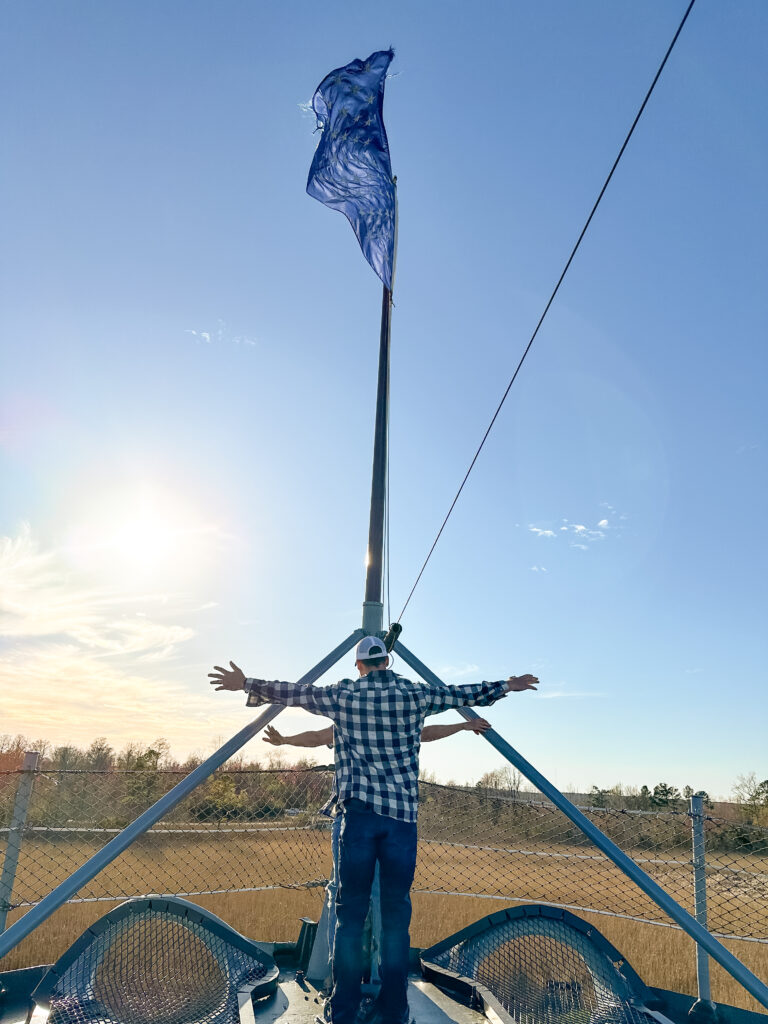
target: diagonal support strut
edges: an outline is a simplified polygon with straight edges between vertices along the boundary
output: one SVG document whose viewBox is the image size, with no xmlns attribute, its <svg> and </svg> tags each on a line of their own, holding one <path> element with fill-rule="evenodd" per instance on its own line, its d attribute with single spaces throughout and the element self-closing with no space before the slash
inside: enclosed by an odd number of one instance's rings
<svg viewBox="0 0 768 1024">
<path fill-rule="evenodd" d="M 284 710 L 281 705 L 270 705 L 253 721 L 233 737 L 87 861 L 0 936 L 0 958 L 10 951 L 98 873 L 174 807 Z M 311 684 L 318 679 L 346 654 L 364 635 L 363 629 L 358 629 L 304 675 L 298 682 Z"/>
<path fill-rule="evenodd" d="M 580 829 L 598 848 L 695 941 L 702 947 L 760 1003 L 768 1009 L 768 986 L 753 973 L 644 871 L 599 829 L 551 783 L 505 740 L 493 728 L 481 734 L 504 758 L 512 764 Z M 401 643 L 397 642 L 394 649 L 412 669 L 427 682 L 443 686 L 444 682 Z M 480 717 L 471 707 L 457 709 L 465 720 L 470 721 Z"/>
</svg>

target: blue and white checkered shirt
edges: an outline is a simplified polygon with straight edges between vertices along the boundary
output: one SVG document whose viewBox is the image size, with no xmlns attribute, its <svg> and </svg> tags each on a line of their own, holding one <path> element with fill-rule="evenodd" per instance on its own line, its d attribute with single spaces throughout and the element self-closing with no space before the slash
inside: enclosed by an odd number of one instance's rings
<svg viewBox="0 0 768 1024">
<path fill-rule="evenodd" d="M 376 813 L 408 822 L 416 822 L 418 805 L 418 760 L 421 730 L 426 717 L 452 707 L 477 705 L 488 706 L 507 694 L 505 681 L 443 686 L 413 682 L 389 670 L 372 670 L 359 679 L 344 679 L 328 687 L 247 678 L 248 706 L 272 703 L 303 707 L 309 712 L 330 718 L 334 724 L 335 770 L 335 791 L 329 806 L 355 798 Z"/>
</svg>

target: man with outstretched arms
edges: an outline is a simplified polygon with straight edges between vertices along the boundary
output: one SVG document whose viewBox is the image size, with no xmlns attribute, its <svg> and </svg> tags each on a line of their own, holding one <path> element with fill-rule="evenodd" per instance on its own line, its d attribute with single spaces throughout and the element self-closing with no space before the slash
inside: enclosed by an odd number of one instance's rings
<svg viewBox="0 0 768 1024">
<path fill-rule="evenodd" d="M 361 997 L 362 937 L 376 862 L 380 867 L 382 931 L 381 942 L 381 990 L 376 1003 L 376 1020 L 382 1024 L 406 1024 L 408 1019 L 407 984 L 411 907 L 409 895 L 415 869 L 420 735 L 425 717 L 453 707 L 492 704 L 509 692 L 535 689 L 539 679 L 531 675 L 461 686 L 414 682 L 387 669 L 388 657 L 383 641 L 373 635 L 361 639 L 355 653 L 360 679 L 344 679 L 327 687 L 249 678 L 231 661 L 229 670 L 218 666 L 208 675 L 218 690 L 247 690 L 249 707 L 268 702 L 300 707 L 331 719 L 334 727 L 335 763 L 335 799 L 341 819 L 337 924 L 333 962 L 333 989 L 330 1002 L 332 1024 L 354 1024 Z"/>
<path fill-rule="evenodd" d="M 322 812 L 333 818 L 332 837 L 332 872 L 326 890 L 327 922 L 327 938 L 329 954 L 333 957 L 336 925 L 336 900 L 338 872 L 339 838 L 343 815 L 332 816 L 335 809 L 335 787 L 331 799 Z M 320 730 L 308 730 L 289 736 L 281 734 L 274 726 L 268 725 L 262 740 L 274 746 L 288 745 L 305 748 L 326 747 L 332 748 L 334 741 L 334 730 L 332 725 Z M 450 737 L 460 732 L 472 731 L 477 734 L 482 734 L 491 728 L 491 723 L 483 718 L 477 718 L 470 721 L 425 725 L 421 732 L 421 743 L 430 742 Z M 374 880 L 373 897 L 371 904 L 375 922 L 378 918 L 378 883 Z M 374 971 L 378 972 L 378 966 L 374 966 Z"/>
</svg>

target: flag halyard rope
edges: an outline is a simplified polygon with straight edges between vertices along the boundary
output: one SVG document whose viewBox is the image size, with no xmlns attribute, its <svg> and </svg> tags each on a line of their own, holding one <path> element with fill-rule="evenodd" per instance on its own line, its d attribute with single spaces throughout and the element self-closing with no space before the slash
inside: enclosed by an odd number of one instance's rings
<svg viewBox="0 0 768 1024">
<path fill-rule="evenodd" d="M 687 8 L 628 132 L 606 179 L 580 233 L 522 355 L 496 409 L 439 529 L 396 621 L 401 621 L 453 511 L 502 408 L 568 271 L 623 155 L 681 32 L 696 1 L 690 0 Z"/>
</svg>

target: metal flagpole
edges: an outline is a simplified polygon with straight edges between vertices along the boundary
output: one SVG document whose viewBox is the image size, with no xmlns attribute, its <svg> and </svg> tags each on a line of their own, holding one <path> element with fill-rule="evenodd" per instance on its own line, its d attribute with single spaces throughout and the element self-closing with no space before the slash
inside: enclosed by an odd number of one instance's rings
<svg viewBox="0 0 768 1024">
<path fill-rule="evenodd" d="M 382 298 L 379 356 L 375 423 L 366 577 L 361 634 L 375 635 L 383 632 L 383 555 L 387 492 L 386 483 L 387 471 L 389 380 L 392 293 L 384 284 Z M 327 939 L 327 900 L 321 916 L 308 968 L 308 977 L 319 982 L 328 975 L 330 955 Z M 377 864 L 372 892 L 373 902 L 378 903 L 379 870 Z M 373 942 L 381 948 L 380 928 L 374 928 Z M 376 963 L 369 963 L 371 977 L 376 974 Z M 374 913 L 374 920 L 380 920 L 380 911 Z"/>
<path fill-rule="evenodd" d="M 382 590 L 383 568 L 384 529 L 386 500 L 387 430 L 389 391 L 389 362 L 392 296 L 390 289 L 383 285 L 376 409 L 375 422 L 367 565 L 362 627 L 369 634 L 379 633 L 383 628 L 383 597 Z"/>
<path fill-rule="evenodd" d="M 387 441 L 391 315 L 397 233 L 397 196 L 383 114 L 384 87 L 394 52 L 391 48 L 373 52 L 365 61 L 357 59 L 325 76 L 313 95 L 312 104 L 321 133 L 308 176 L 307 193 L 325 205 L 345 214 L 356 235 L 362 254 L 383 284 L 370 512 L 362 627 L 367 634 L 381 634 L 383 625 L 383 572 L 387 494 Z"/>
<path fill-rule="evenodd" d="M 368 635 L 383 632 L 383 560 L 386 505 L 388 498 L 386 485 L 388 445 L 389 389 L 392 289 L 383 285 L 373 460 L 365 593 L 363 607 L 362 627 Z M 398 215 L 396 181 L 394 177 L 395 194 L 393 262 L 390 282 L 393 288 L 396 262 Z"/>
</svg>

